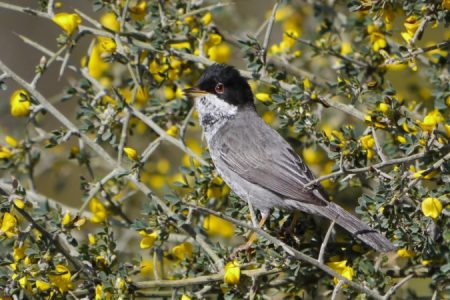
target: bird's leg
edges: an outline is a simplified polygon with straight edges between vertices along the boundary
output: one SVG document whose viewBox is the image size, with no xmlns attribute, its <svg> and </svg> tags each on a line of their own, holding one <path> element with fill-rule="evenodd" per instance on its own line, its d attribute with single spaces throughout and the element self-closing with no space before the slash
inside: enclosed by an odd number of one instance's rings
<svg viewBox="0 0 450 300">
<path fill-rule="evenodd" d="M 294 233 L 295 229 L 296 226 L 299 218 L 301 214 L 301 212 L 297 210 L 294 213 L 291 223 L 289 226 L 287 231 L 289 235 L 292 235 Z"/>
<path fill-rule="evenodd" d="M 237 254 L 239 252 L 248 250 L 256 240 L 257 239 L 257 235 L 254 231 L 250 236 L 248 240 L 245 244 L 239 246 L 232 252 L 231 257 L 235 257 Z M 257 226 L 257 228 L 261 229 L 265 223 L 269 215 L 269 214 L 268 210 L 267 212 L 262 212 L 262 217 Z"/>
</svg>

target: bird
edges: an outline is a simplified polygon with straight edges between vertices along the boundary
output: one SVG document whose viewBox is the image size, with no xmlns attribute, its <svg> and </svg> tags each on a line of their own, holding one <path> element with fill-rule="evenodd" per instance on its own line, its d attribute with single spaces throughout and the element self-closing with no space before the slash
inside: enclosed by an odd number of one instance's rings
<svg viewBox="0 0 450 300">
<path fill-rule="evenodd" d="M 260 229 L 274 208 L 291 211 L 299 211 L 324 217 L 334 222 L 378 252 L 388 252 L 395 249 L 394 245 L 384 236 L 337 204 L 330 201 L 323 187 L 319 184 L 306 186 L 315 178 L 311 171 L 286 140 L 274 129 L 263 121 L 257 112 L 252 91 L 247 81 L 235 67 L 224 64 L 212 64 L 203 71 L 195 86 L 184 90 L 185 94 L 194 100 L 195 106 L 212 161 L 218 174 L 237 196 L 261 212 Z"/>
</svg>

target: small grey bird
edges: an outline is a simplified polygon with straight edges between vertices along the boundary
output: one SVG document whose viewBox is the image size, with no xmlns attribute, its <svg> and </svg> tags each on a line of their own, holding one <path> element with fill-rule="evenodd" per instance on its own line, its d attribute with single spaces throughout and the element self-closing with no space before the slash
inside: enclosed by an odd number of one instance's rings
<svg viewBox="0 0 450 300">
<path fill-rule="evenodd" d="M 199 80 L 196 87 L 185 90 L 185 93 L 195 99 L 195 104 L 208 146 L 212 160 L 219 174 L 230 188 L 242 199 L 251 203 L 253 207 L 259 209 L 262 215 L 260 226 L 264 224 L 272 208 L 276 208 L 301 211 L 325 217 L 330 219 L 376 250 L 382 252 L 394 250 L 393 244 L 385 237 L 336 204 L 328 201 L 326 193 L 319 184 L 305 188 L 306 184 L 315 178 L 307 166 L 286 141 L 274 129 L 267 125 L 257 113 L 255 107 L 252 92 L 247 82 L 236 69 L 228 65 L 214 64 L 206 69 Z"/>
</svg>

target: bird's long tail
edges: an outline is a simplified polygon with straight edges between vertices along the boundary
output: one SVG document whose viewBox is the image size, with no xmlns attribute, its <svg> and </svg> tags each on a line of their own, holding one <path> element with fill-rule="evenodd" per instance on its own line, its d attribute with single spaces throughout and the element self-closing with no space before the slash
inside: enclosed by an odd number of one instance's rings
<svg viewBox="0 0 450 300">
<path fill-rule="evenodd" d="M 348 231 L 354 236 L 358 238 L 371 247 L 376 250 L 380 252 L 388 252 L 394 250 L 395 246 L 385 237 L 381 234 L 351 214 L 341 207 L 336 204 L 329 202 L 328 206 L 317 207 L 316 212 L 321 215 L 331 220 L 335 220 L 336 223 Z"/>
</svg>

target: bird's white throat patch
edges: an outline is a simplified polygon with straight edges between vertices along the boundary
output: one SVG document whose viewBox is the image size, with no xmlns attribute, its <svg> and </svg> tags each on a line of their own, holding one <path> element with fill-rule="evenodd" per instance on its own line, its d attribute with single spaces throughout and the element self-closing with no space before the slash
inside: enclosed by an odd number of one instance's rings
<svg viewBox="0 0 450 300">
<path fill-rule="evenodd" d="M 228 119 L 232 118 L 236 115 L 237 111 L 237 106 L 230 104 L 216 96 L 217 95 L 209 94 L 196 97 L 195 102 L 196 107 L 201 125 L 203 128 L 207 137 L 214 135 L 215 131 L 221 127 Z"/>
</svg>

